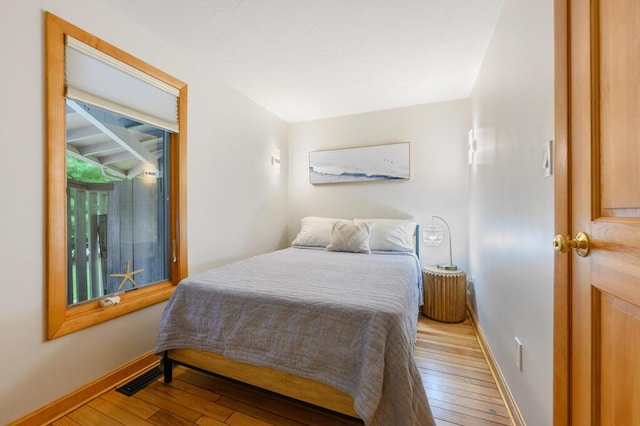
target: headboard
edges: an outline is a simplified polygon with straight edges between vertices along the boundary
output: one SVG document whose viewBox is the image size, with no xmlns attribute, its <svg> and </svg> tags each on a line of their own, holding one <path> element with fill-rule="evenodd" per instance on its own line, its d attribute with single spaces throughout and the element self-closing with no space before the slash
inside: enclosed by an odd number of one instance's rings
<svg viewBox="0 0 640 426">
<path fill-rule="evenodd" d="M 415 253 L 418 258 L 421 256 L 419 256 L 420 242 L 420 235 L 419 228 L 420 228 L 419 224 L 416 224 L 416 227 L 414 233 Z"/>
</svg>

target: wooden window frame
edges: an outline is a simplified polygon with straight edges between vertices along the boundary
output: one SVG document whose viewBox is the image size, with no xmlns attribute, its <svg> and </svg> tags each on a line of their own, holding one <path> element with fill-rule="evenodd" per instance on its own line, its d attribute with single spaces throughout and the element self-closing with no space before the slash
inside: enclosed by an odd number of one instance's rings
<svg viewBox="0 0 640 426">
<path fill-rule="evenodd" d="M 46 11 L 45 18 L 46 55 L 45 61 L 46 89 L 46 156 L 47 162 L 46 185 L 47 193 L 46 233 L 47 339 L 53 339 L 167 300 L 180 280 L 187 276 L 186 175 L 187 129 L 187 85 L 179 80 Z M 66 208 L 66 126 L 65 99 L 65 38 L 67 34 L 179 90 L 178 107 L 179 132 L 170 136 L 170 188 L 172 196 L 169 205 L 169 238 L 173 260 L 170 265 L 170 280 L 142 287 L 136 291 L 120 295 L 120 304 L 102 307 L 97 299 L 75 306 L 67 306 L 66 235 L 67 231 Z"/>
</svg>

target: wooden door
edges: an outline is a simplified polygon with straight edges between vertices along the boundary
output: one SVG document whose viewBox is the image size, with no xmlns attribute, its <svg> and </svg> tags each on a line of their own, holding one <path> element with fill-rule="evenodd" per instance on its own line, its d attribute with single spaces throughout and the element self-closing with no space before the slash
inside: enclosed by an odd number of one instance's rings
<svg viewBox="0 0 640 426">
<path fill-rule="evenodd" d="M 640 0 L 556 0 L 556 231 L 573 237 L 581 230 L 591 238 L 591 254 L 582 258 L 574 251 L 567 254 L 556 254 L 554 349 L 554 420 L 556 425 L 640 425 Z"/>
</svg>

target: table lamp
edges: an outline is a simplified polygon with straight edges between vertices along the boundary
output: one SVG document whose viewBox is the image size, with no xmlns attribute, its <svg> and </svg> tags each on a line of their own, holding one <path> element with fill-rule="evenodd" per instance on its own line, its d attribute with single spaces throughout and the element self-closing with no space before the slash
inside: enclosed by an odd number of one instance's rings
<svg viewBox="0 0 640 426">
<path fill-rule="evenodd" d="M 448 233 L 449 245 L 449 250 L 450 260 L 448 264 L 438 264 L 436 268 L 445 270 L 454 271 L 458 269 L 457 266 L 453 264 L 452 259 L 451 233 L 449 225 L 442 217 L 436 216 L 432 216 L 432 220 L 431 224 L 425 226 L 423 232 L 423 240 L 426 245 L 436 246 L 441 244 L 443 240 L 443 228 L 434 222 L 434 219 L 438 219 L 446 225 Z"/>
</svg>

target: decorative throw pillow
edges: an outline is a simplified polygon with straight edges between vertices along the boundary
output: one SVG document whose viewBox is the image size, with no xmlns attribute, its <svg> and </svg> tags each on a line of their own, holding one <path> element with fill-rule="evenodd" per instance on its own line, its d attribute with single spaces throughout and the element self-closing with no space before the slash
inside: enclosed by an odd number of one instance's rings
<svg viewBox="0 0 640 426">
<path fill-rule="evenodd" d="M 370 225 L 366 222 L 362 222 L 356 223 L 352 221 L 338 220 L 333 223 L 330 243 L 325 249 L 335 251 L 361 253 L 372 253 L 369 246 L 370 232 Z"/>
<path fill-rule="evenodd" d="M 305 217 L 301 219 L 301 229 L 292 243 L 292 246 L 305 247 L 321 247 L 325 248 L 331 241 L 331 237 L 333 222 L 340 219 L 319 217 Z"/>
<path fill-rule="evenodd" d="M 354 223 L 366 222 L 372 225 L 369 245 L 372 251 L 386 251 L 409 252 L 415 252 L 414 234 L 417 224 L 416 222 L 410 220 L 392 219 L 354 219 Z"/>
</svg>

